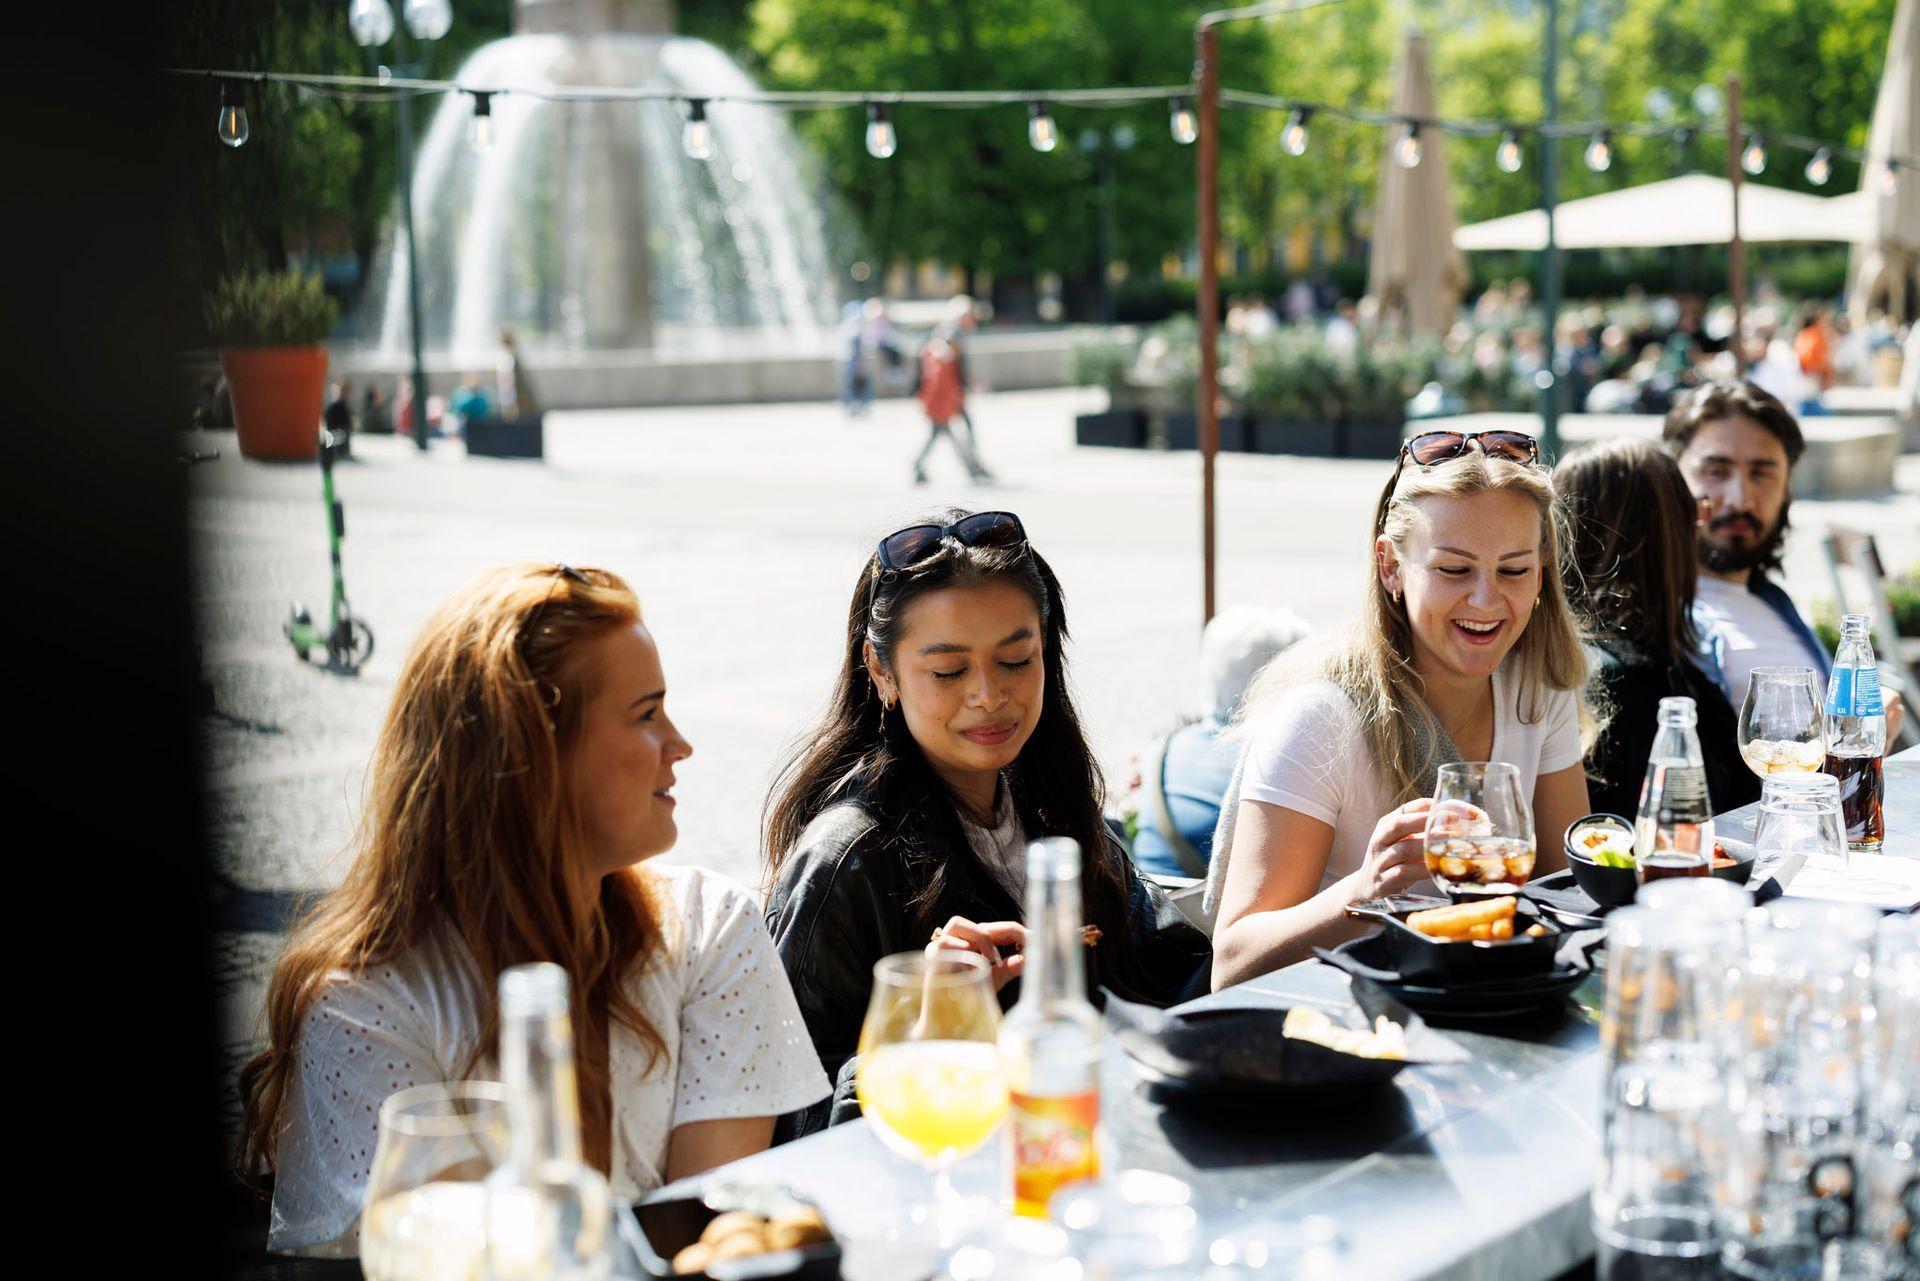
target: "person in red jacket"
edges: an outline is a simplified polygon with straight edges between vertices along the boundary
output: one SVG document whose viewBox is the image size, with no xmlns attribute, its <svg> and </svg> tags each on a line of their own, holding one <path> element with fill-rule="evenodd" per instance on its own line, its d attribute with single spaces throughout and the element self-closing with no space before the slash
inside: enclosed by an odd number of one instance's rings
<svg viewBox="0 0 1920 1281">
<path fill-rule="evenodd" d="M 957 320 L 940 325 L 922 351 L 917 396 L 929 420 L 929 433 L 914 464 L 913 479 L 916 485 L 927 483 L 925 464 L 939 439 L 946 435 L 972 480 L 987 481 L 994 477 L 979 459 L 965 405 L 966 382 L 959 334 L 967 321 Z M 952 430 L 951 422 L 957 417 L 968 428 L 964 436 Z"/>
</svg>

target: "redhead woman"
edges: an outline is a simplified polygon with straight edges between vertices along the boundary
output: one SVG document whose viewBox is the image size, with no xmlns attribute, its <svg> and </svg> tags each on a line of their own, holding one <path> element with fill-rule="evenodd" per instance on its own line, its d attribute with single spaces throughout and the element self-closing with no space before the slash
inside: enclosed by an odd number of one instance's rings
<svg viewBox="0 0 1920 1281">
<path fill-rule="evenodd" d="M 1213 980 L 1217 988 L 1308 958 L 1316 946 L 1332 946 L 1369 928 L 1344 913 L 1349 904 L 1410 889 L 1425 881 L 1423 834 L 1438 766 L 1449 761 L 1504 761 L 1517 766 L 1536 821 L 1536 877 L 1563 866 L 1560 833 L 1589 809 L 1581 743 L 1586 662 L 1561 583 L 1559 513 L 1532 437 L 1510 432 L 1428 432 L 1408 441 L 1375 511 L 1364 618 L 1346 634 L 1287 655 L 1264 673 L 1249 700 L 1235 806 L 1223 808 L 1206 897 L 1217 913 Z"/>
<path fill-rule="evenodd" d="M 1025 846 L 1043 836 L 1071 836 L 1083 849 L 1083 918 L 1100 932 L 1088 952 L 1088 987 L 1160 1004 L 1203 991 L 1208 943 L 1153 886 L 1140 880 L 1103 823 L 1101 775 L 1085 740 L 1068 685 L 1065 602 L 1059 583 L 1013 513 L 950 510 L 884 537 L 863 567 L 849 607 L 841 663 L 827 715 L 776 780 L 766 818 L 770 924 L 823 1068 L 839 1077 L 837 1100 L 850 1103 L 853 1061 L 875 961 L 890 953 L 928 945 L 975 951 L 987 957 L 1004 1006 L 1012 1004 L 1022 963 Z M 802 1132 L 828 1119 L 819 1108 L 791 1126 Z M 834 1120 L 853 1113 L 836 1103 Z"/>
<path fill-rule="evenodd" d="M 740 885 L 696 868 L 643 865 L 675 843 L 675 767 L 693 751 L 669 718 L 661 660 L 632 591 L 610 572 L 547 564 L 491 571 L 432 615 L 408 656 L 369 771 L 367 802 L 348 875 L 295 929 L 266 998 L 268 1046 L 242 1073 L 247 1168 L 275 1175 L 269 1249 L 351 1256 L 380 1104 L 391 1092 L 426 1082 L 492 1076 L 498 1028 L 496 983 L 503 968 L 539 960 L 563 965 L 572 982 L 584 1153 L 625 1199 L 768 1146 L 775 1117 L 829 1093 L 752 895 Z"/>
</svg>

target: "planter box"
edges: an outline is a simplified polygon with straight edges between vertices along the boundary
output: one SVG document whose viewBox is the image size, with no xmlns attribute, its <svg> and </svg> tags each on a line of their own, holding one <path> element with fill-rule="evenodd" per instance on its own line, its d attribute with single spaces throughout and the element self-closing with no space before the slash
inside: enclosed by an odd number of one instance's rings
<svg viewBox="0 0 1920 1281">
<path fill-rule="evenodd" d="M 1075 421 L 1075 441 L 1079 446 L 1142 448 L 1146 442 L 1146 427 L 1144 415 L 1138 409 L 1119 409 L 1095 414 L 1077 415 Z"/>
<path fill-rule="evenodd" d="M 1338 433 L 1334 422 L 1321 420 L 1297 421 L 1257 416 L 1252 420 L 1254 444 L 1258 453 L 1322 457 L 1337 457 Z"/>
<path fill-rule="evenodd" d="M 471 456 L 530 459 L 543 459 L 543 420 L 539 417 L 511 420 L 487 417 L 471 420 L 465 426 L 466 452 Z"/>
<path fill-rule="evenodd" d="M 318 457 L 328 358 L 326 347 L 295 347 L 227 348 L 220 351 L 220 365 L 228 383 L 238 445 L 244 458 L 274 461 L 312 461 Z"/>
<path fill-rule="evenodd" d="M 1353 420 L 1342 423 L 1343 446 L 1339 456 L 1366 459 L 1391 459 L 1397 457 L 1404 438 L 1404 420 Z"/>
<path fill-rule="evenodd" d="M 1170 412 L 1163 421 L 1165 447 L 1169 450 L 1198 450 L 1198 431 L 1197 414 L 1190 410 Z M 1248 415 L 1224 414 L 1218 418 L 1218 449 L 1222 452 L 1254 452 L 1251 427 L 1252 420 Z"/>
</svg>

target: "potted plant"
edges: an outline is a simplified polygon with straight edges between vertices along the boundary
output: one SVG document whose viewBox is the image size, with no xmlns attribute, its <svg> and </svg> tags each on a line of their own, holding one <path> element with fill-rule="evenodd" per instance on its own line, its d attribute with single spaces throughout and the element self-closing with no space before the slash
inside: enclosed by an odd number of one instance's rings
<svg viewBox="0 0 1920 1281">
<path fill-rule="evenodd" d="M 301 462 L 316 459 L 327 372 L 327 351 L 321 344 L 333 326 L 338 307 L 325 293 L 318 277 L 295 273 L 243 273 L 224 280 L 206 299 L 206 321 L 220 349 L 220 362 L 228 384 L 240 451 L 247 458 Z"/>
<path fill-rule="evenodd" d="M 1317 335 L 1287 330 L 1258 343 L 1251 351 L 1242 393 L 1251 414 L 1253 446 L 1260 453 L 1331 457 L 1336 453 L 1337 433 L 1327 409 L 1327 395 L 1332 383 L 1331 364 Z"/>
<path fill-rule="evenodd" d="M 1342 456 L 1357 458 L 1393 458 L 1403 441 L 1407 399 L 1425 379 L 1433 360 L 1424 348 L 1401 351 L 1371 349 L 1364 345 L 1355 350 L 1339 391 L 1342 408 Z"/>
<path fill-rule="evenodd" d="M 1124 403 L 1127 375 L 1133 361 L 1133 351 L 1130 343 L 1103 335 L 1077 344 L 1069 351 L 1068 378 L 1075 386 L 1101 386 L 1108 392 L 1108 409 L 1102 413 L 1077 415 L 1075 423 L 1076 444 L 1092 446 L 1142 447 L 1145 442 L 1145 416 L 1139 408 Z"/>
</svg>

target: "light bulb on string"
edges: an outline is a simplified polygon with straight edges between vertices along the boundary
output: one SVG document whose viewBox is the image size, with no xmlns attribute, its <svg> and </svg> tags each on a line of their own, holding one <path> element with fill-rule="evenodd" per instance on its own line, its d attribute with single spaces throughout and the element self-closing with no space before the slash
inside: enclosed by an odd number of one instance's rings
<svg viewBox="0 0 1920 1281">
<path fill-rule="evenodd" d="M 1749 135 L 1746 145 L 1742 152 L 1740 161 L 1741 167 L 1747 174 L 1757 176 L 1764 172 L 1767 162 L 1767 155 L 1763 136 L 1757 133 Z"/>
<path fill-rule="evenodd" d="M 470 134 L 471 144 L 475 152 L 483 155 L 491 151 L 494 141 L 494 122 L 491 111 L 491 91 L 471 91 L 474 102 Z"/>
<path fill-rule="evenodd" d="M 394 14 L 388 0 L 351 0 L 348 18 L 350 31 L 356 43 L 364 48 L 374 48 L 385 44 L 392 39 L 395 28 Z"/>
<path fill-rule="evenodd" d="M 1411 170 L 1421 163 L 1422 147 L 1420 135 L 1421 125 L 1417 120 L 1407 120 L 1404 132 L 1394 147 L 1394 157 L 1399 166 Z"/>
<path fill-rule="evenodd" d="M 1282 147 L 1290 155 L 1297 157 L 1303 155 L 1309 145 L 1309 127 L 1313 114 L 1313 109 L 1309 107 L 1295 107 L 1291 111 L 1281 136 Z"/>
<path fill-rule="evenodd" d="M 1181 145 L 1190 145 L 1197 140 L 1197 121 L 1188 97 L 1182 95 L 1172 98 L 1169 121 L 1170 132 L 1174 141 Z"/>
<path fill-rule="evenodd" d="M 221 143 L 231 148 L 237 148 L 245 143 L 250 135 L 250 127 L 244 103 L 244 87 L 232 80 L 223 78 L 220 83 L 220 105 L 216 121 L 216 134 Z"/>
<path fill-rule="evenodd" d="M 405 0 L 403 15 L 409 31 L 418 39 L 429 41 L 438 40 L 446 35 L 452 23 L 452 11 L 448 0 Z"/>
<path fill-rule="evenodd" d="M 1818 149 L 1805 167 L 1804 176 L 1809 183 L 1815 186 L 1825 186 L 1830 179 L 1832 170 L 1832 148 L 1822 146 Z"/>
<path fill-rule="evenodd" d="M 1518 172 L 1522 167 L 1524 159 L 1518 131 L 1510 128 L 1504 131 L 1496 151 L 1496 164 L 1502 171 L 1510 174 Z"/>
<path fill-rule="evenodd" d="M 689 99 L 688 104 L 688 117 L 682 133 L 683 150 L 688 157 L 697 161 L 703 161 L 711 157 L 713 150 L 711 127 L 706 116 L 706 101 L 699 99 Z"/>
<path fill-rule="evenodd" d="M 1058 133 L 1055 121 L 1044 100 L 1036 100 L 1030 103 L 1028 136 L 1030 144 L 1036 152 L 1045 153 L 1053 152 L 1058 143 Z"/>
<path fill-rule="evenodd" d="M 1881 191 L 1883 195 L 1892 195 L 1896 191 L 1898 183 L 1898 163 L 1890 157 L 1883 167 L 1881 178 Z"/>
<path fill-rule="evenodd" d="M 875 159 L 887 159 L 897 152 L 897 137 L 885 104 L 874 102 L 867 105 L 866 149 Z"/>
<path fill-rule="evenodd" d="M 1612 158 L 1610 130 L 1601 129 L 1594 133 L 1584 153 L 1585 162 L 1590 171 L 1603 172 L 1610 168 Z"/>
</svg>

